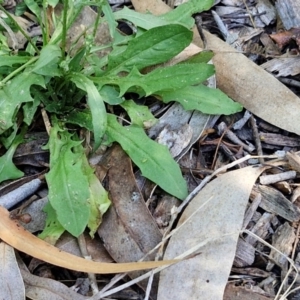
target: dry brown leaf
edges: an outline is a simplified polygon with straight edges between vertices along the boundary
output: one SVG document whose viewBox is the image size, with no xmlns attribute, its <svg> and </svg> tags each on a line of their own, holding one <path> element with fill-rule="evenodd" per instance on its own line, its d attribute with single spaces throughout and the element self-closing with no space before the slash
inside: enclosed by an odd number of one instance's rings
<svg viewBox="0 0 300 300">
<path fill-rule="evenodd" d="M 230 97 L 241 104 L 247 109 L 264 120 L 287 131 L 296 133 L 300 135 L 300 128 L 297 123 L 300 117 L 300 102 L 299 98 L 280 82 L 270 74 L 265 71 L 226 43 L 220 39 L 206 31 L 204 32 L 207 42 L 207 49 L 211 49 L 215 54 L 213 60 L 216 70 L 217 86 Z M 140 12 L 150 11 L 154 14 L 162 14 L 167 12 L 171 9 L 160 0 L 153 0 L 149 1 L 141 0 L 133 0 L 132 2 L 136 10 Z M 202 45 L 198 35 L 194 34 L 194 44 L 187 48 L 192 50 L 188 55 L 191 55 L 202 50 L 199 46 L 198 50 L 195 44 Z"/>
<path fill-rule="evenodd" d="M 25 289 L 22 277 L 19 269 L 14 250 L 12 247 L 0 241 L 0 298 L 6 300 L 25 299 Z"/>
<path fill-rule="evenodd" d="M 105 167 L 109 168 L 108 175 L 109 192 L 112 205 L 109 210 L 104 216 L 102 224 L 99 229 L 98 232 L 107 250 L 116 262 L 138 261 L 142 258 L 162 240 L 162 235 L 155 221 L 146 205 L 143 196 L 138 187 L 133 173 L 131 160 L 118 144 L 109 149 L 110 154 L 107 161 L 103 162 Z M 158 279 L 153 281 L 152 289 L 153 297 L 158 285 Z M 143 274 L 143 271 L 130 273 L 130 278 L 135 278 Z M 147 286 L 147 281 L 143 281 L 138 283 L 140 287 L 146 290 Z M 144 260 L 155 260 L 155 252 Z"/>
<path fill-rule="evenodd" d="M 0 206 L 0 238 L 2 240 L 16 249 L 21 251 L 29 255 L 54 265 L 69 269 L 83 272 L 105 274 L 120 273 L 153 268 L 174 263 L 178 261 L 153 261 L 145 262 L 116 264 L 112 263 L 101 263 L 88 260 L 66 253 L 38 238 L 27 231 L 18 223 L 9 217 L 9 212 L 4 208 Z"/>
<path fill-rule="evenodd" d="M 33 275 L 26 271 L 21 269 L 21 271 L 26 288 L 26 297 L 30 299 L 37 300 L 48 300 L 52 299 L 59 300 L 70 300 L 68 299 L 77 300 L 83 300 L 87 298 L 72 290 L 65 285 L 58 281 Z M 19 299 L 18 297 L 13 299 Z"/>
<path fill-rule="evenodd" d="M 245 211 L 252 188 L 257 178 L 264 169 L 263 168 L 248 167 L 229 172 L 215 179 L 200 191 L 185 210 L 178 223 L 177 228 L 180 227 L 172 237 L 167 247 L 164 258 L 174 257 L 206 241 L 205 245 L 199 249 L 199 254 L 187 260 L 181 262 L 161 272 L 160 277 L 158 296 L 158 300 L 170 299 L 174 300 L 179 299 L 223 299 L 223 294 L 225 288 L 235 255 L 237 242 L 242 225 Z"/>
</svg>

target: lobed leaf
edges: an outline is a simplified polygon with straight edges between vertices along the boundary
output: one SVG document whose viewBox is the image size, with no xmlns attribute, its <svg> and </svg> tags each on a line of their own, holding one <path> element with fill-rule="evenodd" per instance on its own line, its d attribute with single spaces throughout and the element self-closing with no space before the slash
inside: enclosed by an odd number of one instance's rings
<svg viewBox="0 0 300 300">
<path fill-rule="evenodd" d="M 29 102 L 33 102 L 34 100 L 31 96 L 30 89 L 31 85 L 39 85 L 44 87 L 44 78 L 40 75 L 24 72 L 19 75 L 15 77 L 5 86 L 0 90 L 0 112 L 1 110 L 0 119 L 0 135 L 9 128 L 13 126 L 13 122 L 15 121 L 15 116 L 22 103 Z"/>
<path fill-rule="evenodd" d="M 190 29 L 194 24 L 194 20 L 191 16 L 196 13 L 197 13 L 210 9 L 214 3 L 214 0 L 190 0 L 180 5 L 175 9 L 167 13 L 160 16 L 160 17 L 169 22 L 176 22 L 185 23 Z"/>
<path fill-rule="evenodd" d="M 155 124 L 158 120 L 154 117 L 147 106 L 141 105 L 136 104 L 133 100 L 125 100 L 121 105 L 126 111 L 128 114 L 130 118 L 132 124 L 135 124 L 143 128 L 149 128 Z"/>
<path fill-rule="evenodd" d="M 65 228 L 61 225 L 57 218 L 57 216 L 56 212 L 49 202 L 46 202 L 48 203 L 44 206 L 43 211 L 47 214 L 46 223 L 44 229 L 38 236 L 40 239 L 44 239 L 45 240 L 49 243 L 53 245 L 55 245 L 55 244 L 62 234 L 65 232 Z"/>
<path fill-rule="evenodd" d="M 12 160 L 16 149 L 18 145 L 22 142 L 23 138 L 23 134 L 22 133 L 15 137 L 15 138 L 12 144 L 8 150 L 4 155 L 0 157 L 0 183 L 6 180 L 11 179 L 16 179 L 21 177 L 25 174 L 24 173 L 18 169 L 17 169 Z"/>
<path fill-rule="evenodd" d="M 16 64 L 22 64 L 27 62 L 32 58 L 28 56 L 17 56 L 1 55 L 0 58 L 1 58 L 0 63 L 0 67 L 6 66 L 10 66 L 11 67 Z"/>
<path fill-rule="evenodd" d="M 126 7 L 114 13 L 116 20 L 124 19 L 130 21 L 138 27 L 148 30 L 158 26 L 162 26 L 170 24 L 179 24 L 188 28 L 193 27 L 194 21 L 191 15 L 210 9 L 214 2 L 213 0 L 191 0 L 187 2 L 180 5 L 175 9 L 163 15 L 157 16 L 153 15 L 149 13 L 145 14 L 137 12 Z"/>
<path fill-rule="evenodd" d="M 130 70 L 134 67 L 140 70 L 145 67 L 150 66 L 164 62 L 170 59 L 179 53 L 190 44 L 192 37 L 192 32 L 183 26 L 175 24 L 167 25 L 151 29 L 140 36 L 130 41 L 129 42 L 127 48 L 120 54 L 118 50 L 115 54 L 113 50 L 109 56 L 106 74 L 117 74 L 122 71 L 130 72 Z"/>
<path fill-rule="evenodd" d="M 155 183 L 168 193 L 183 200 L 187 195 L 187 188 L 185 180 L 183 178 L 179 167 L 172 157 L 167 147 L 159 144 L 151 140 L 145 133 L 143 129 L 135 125 L 132 125 L 124 127 L 118 123 L 115 116 L 108 114 L 108 121 L 107 134 L 110 139 L 119 143 L 132 160 L 140 169 L 143 175 Z"/>
<path fill-rule="evenodd" d="M 50 158 L 50 170 L 46 177 L 49 190 L 48 197 L 51 205 L 55 211 L 59 222 L 68 232 L 75 236 L 79 236 L 84 230 L 88 222 L 90 211 L 88 206 L 89 190 L 89 184 L 87 178 L 82 169 L 82 161 L 84 154 L 84 150 L 76 153 L 75 148 L 79 146 L 80 142 L 71 140 L 71 134 L 59 128 L 55 123 L 51 130 L 49 142 Z"/>
<path fill-rule="evenodd" d="M 179 90 L 173 91 L 161 91 L 156 93 L 162 100 L 163 102 L 167 103 L 171 101 L 177 101 L 183 106 L 185 110 L 198 110 L 204 113 L 211 114 L 223 114 L 227 115 L 235 113 L 240 111 L 244 108 L 239 103 L 235 102 L 231 99 L 219 89 L 215 89 L 202 85 L 196 86 L 190 86 Z"/>
<path fill-rule="evenodd" d="M 92 80 L 101 86 L 105 84 L 119 85 L 120 91 L 121 97 L 126 91 L 132 87 L 136 88 L 130 90 L 137 92 L 141 95 L 142 93 L 135 87 L 139 87 L 142 88 L 146 96 L 148 96 L 156 92 L 164 90 L 178 90 L 187 86 L 203 82 L 208 78 L 214 74 L 214 66 L 203 63 L 196 64 L 181 64 L 165 67 L 158 68 L 151 72 L 143 76 L 135 67 L 128 75 L 123 77 L 113 76 L 106 76 L 95 78 Z"/>
</svg>

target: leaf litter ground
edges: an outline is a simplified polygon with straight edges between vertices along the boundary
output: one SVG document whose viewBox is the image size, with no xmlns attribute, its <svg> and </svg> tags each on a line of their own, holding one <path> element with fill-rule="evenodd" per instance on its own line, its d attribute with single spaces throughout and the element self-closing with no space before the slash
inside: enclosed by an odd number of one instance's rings
<svg viewBox="0 0 300 300">
<path fill-rule="evenodd" d="M 298 224 L 300 217 L 298 206 L 298 188 L 299 156 L 292 153 L 276 160 L 273 154 L 277 151 L 298 151 L 300 144 L 299 137 L 281 129 L 279 124 L 271 125 L 262 119 L 241 114 L 211 120 L 201 137 L 190 152 L 179 161 L 182 170 L 188 171 L 185 177 L 189 185 L 189 193 L 208 178 L 213 171 L 221 168 L 224 174 L 220 173 L 214 181 L 197 194 L 181 217 L 177 225 L 178 228 L 167 247 L 165 256 L 172 258 L 187 250 L 191 250 L 190 259 L 171 268 L 179 268 L 173 280 L 168 270 L 163 271 L 160 278 L 154 277 L 150 298 L 169 299 L 169 280 L 174 283 L 172 299 L 184 299 L 186 296 L 209 299 L 213 290 L 216 294 L 210 299 L 235 299 L 233 295 L 238 293 L 244 299 L 252 298 L 263 299 L 280 299 L 279 295 L 288 294 L 293 286 L 292 281 L 297 279 L 297 269 L 295 265 L 297 257 L 297 244 Z M 161 240 L 170 222 L 172 204 L 180 206 L 176 199 L 165 195 L 156 189 L 153 193 L 154 185 L 142 178 L 123 151 L 115 148 L 105 154 L 103 159 L 97 165 L 97 176 L 103 180 L 112 194 L 113 200 L 123 202 L 115 204 L 116 210 L 104 216 L 103 225 L 99 230 L 99 234 L 111 257 L 117 262 L 140 260 L 156 244 Z M 25 292 L 28 298 L 34 290 L 39 292 L 40 299 L 51 289 L 55 296 L 59 293 L 70 299 L 84 298 L 55 283 L 61 277 L 62 272 L 56 273 L 51 271 L 51 277 L 56 279 L 48 285 L 47 292 L 41 288 L 47 276 L 32 279 L 19 259 L 19 266 L 12 262 L 10 270 L 17 271 L 20 267 L 24 282 L 31 287 Z M 245 166 L 249 164 L 257 165 L 257 158 L 241 161 L 235 166 L 241 170 L 231 171 L 225 169 L 228 163 L 246 155 L 245 144 L 249 147 L 250 141 L 255 145 L 251 154 L 269 155 L 271 158 L 260 157 L 260 162 L 266 166 L 267 170 Z M 114 297 L 135 299 L 141 291 L 136 288 L 121 291 Z M 176 281 L 180 275 L 185 284 L 178 293 Z M 262 170 L 266 173 L 252 189 L 256 178 Z M 14 259 L 7 249 L 7 257 L 2 264 Z M 33 272 L 44 265 L 41 263 L 35 263 L 37 267 L 29 266 Z M 69 271 L 68 277 L 74 280 L 80 276 Z M 291 116 L 284 114 L 275 117 L 284 121 Z M 147 289 L 147 280 L 138 284 L 141 289 Z M 245 287 L 250 285 L 256 288 L 255 294 Z M 159 231 L 149 211 L 152 213 L 160 227 Z M 28 152 L 23 155 L 25 161 L 32 153 Z M 3 186 L 1 193 L 6 193 L 8 188 Z M 135 273 L 130 276 L 134 278 L 142 274 Z M 288 298 L 297 297 L 297 291 Z M 162 255 L 163 250 L 159 249 L 157 255 Z M 187 247 L 182 250 L 177 244 Z M 292 169 L 297 172 L 287 174 Z M 76 245 L 70 248 L 75 252 Z M 283 152 L 277 152 L 277 158 Z M 29 206 L 21 213 L 25 214 Z M 227 126 L 220 126 L 224 121 Z M 248 197 L 250 200 L 245 210 Z M 37 213 L 28 211 L 33 216 Z M 22 215 L 16 213 L 17 219 Z M 181 135 L 180 141 L 185 142 Z M 189 270 L 188 275 L 183 270 Z M 103 257 L 97 258 L 103 261 Z M 216 283 L 220 288 L 216 289 Z"/>
</svg>

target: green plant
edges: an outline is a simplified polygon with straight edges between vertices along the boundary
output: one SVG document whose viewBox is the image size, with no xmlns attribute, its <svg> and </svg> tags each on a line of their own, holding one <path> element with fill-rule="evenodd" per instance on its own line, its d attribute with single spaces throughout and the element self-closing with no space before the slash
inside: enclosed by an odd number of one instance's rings
<svg viewBox="0 0 300 300">
<path fill-rule="evenodd" d="M 214 73 L 214 67 L 207 63 L 212 55 L 199 55 L 188 61 L 177 65 L 165 67 L 158 66 L 149 73 L 143 74 L 144 69 L 167 61 L 179 53 L 191 43 L 192 33 L 190 29 L 194 23 L 190 15 L 210 8 L 214 0 L 191 0 L 169 13 L 158 17 L 150 14 L 143 15 L 125 8 L 113 14 L 107 1 L 62 0 L 63 8 L 60 17 L 50 12 L 60 1 L 41 1 L 25 0 L 26 7 L 35 15 L 42 30 L 42 42 L 38 43 L 27 36 L 29 44 L 25 50 L 16 54 L 8 48 L 5 37 L 1 34 L 0 71 L 0 138 L 7 151 L 0 159 L 4 167 L 0 168 L 0 180 L 13 179 L 23 175 L 12 163 L 12 155 L 39 111 L 43 108 L 50 117 L 52 126 L 48 146 L 50 153 L 50 170 L 46 176 L 49 189 L 49 203 L 45 209 L 48 214 L 47 225 L 42 235 L 56 239 L 65 230 L 78 237 L 88 225 L 93 236 L 101 221 L 101 216 L 107 209 L 110 203 L 106 192 L 95 175 L 87 160 L 82 140 L 78 133 L 81 128 L 93 134 L 93 150 L 97 150 L 101 145 L 108 145 L 114 142 L 119 143 L 146 177 L 154 182 L 167 192 L 181 199 L 187 197 L 187 188 L 179 168 L 166 147 L 158 144 L 147 137 L 143 128 L 145 124 L 154 124 L 155 120 L 147 107 L 138 105 L 128 97 L 129 93 L 135 93 L 140 97 L 153 95 L 164 102 L 178 101 L 188 110 L 200 110 L 205 113 L 214 114 L 230 114 L 241 110 L 241 106 L 230 99 L 219 90 L 207 88 L 202 83 Z M 86 31 L 81 32 L 84 42 L 78 49 L 75 44 L 67 45 L 67 35 L 73 22 L 85 6 L 94 5 L 98 7 L 98 14 L 91 34 Z M 111 40 L 107 45 L 94 45 L 97 27 L 101 23 L 108 23 Z M 127 111 L 130 119 L 130 125 L 121 125 L 118 121 L 118 116 L 107 112 L 107 104 L 114 108 L 120 106 Z M 119 34 L 116 20 L 130 20 L 138 29 L 132 36 Z M 8 18 L 20 29 L 20 25 L 7 13 Z M 98 52 L 109 49 L 109 54 L 100 56 Z M 50 23 L 54 26 L 52 33 Z"/>
</svg>

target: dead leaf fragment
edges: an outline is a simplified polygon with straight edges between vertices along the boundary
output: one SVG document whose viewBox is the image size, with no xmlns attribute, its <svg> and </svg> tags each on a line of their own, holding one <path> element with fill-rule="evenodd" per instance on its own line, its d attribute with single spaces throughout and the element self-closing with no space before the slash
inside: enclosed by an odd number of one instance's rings
<svg viewBox="0 0 300 300">
<path fill-rule="evenodd" d="M 25 299 L 25 289 L 22 277 L 17 263 L 15 254 L 14 249 L 10 246 L 3 242 L 0 242 L 0 287 L 1 299 L 10 300 L 21 299 Z"/>
<path fill-rule="evenodd" d="M 158 300 L 171 299 L 223 299 L 223 294 L 232 265 L 236 250 L 239 233 L 242 227 L 245 210 L 251 190 L 257 178 L 263 170 L 263 168 L 246 167 L 238 170 L 232 171 L 220 176 L 204 187 L 191 202 L 184 212 L 179 221 L 177 227 L 181 226 L 177 232 L 173 235 L 166 249 L 165 258 L 170 257 L 174 257 L 207 240 L 207 244 L 200 249 L 200 254 L 194 257 L 179 263 L 163 271 L 160 276 Z"/>
</svg>

